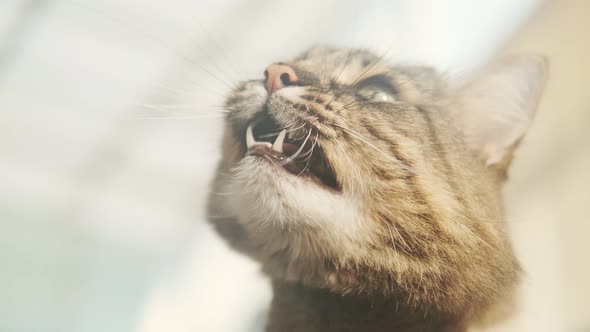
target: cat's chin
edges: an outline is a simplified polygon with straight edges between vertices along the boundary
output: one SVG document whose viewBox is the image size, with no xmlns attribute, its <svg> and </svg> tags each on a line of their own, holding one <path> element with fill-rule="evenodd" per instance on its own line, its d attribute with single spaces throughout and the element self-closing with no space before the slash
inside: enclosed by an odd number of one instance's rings
<svg viewBox="0 0 590 332">
<path fill-rule="evenodd" d="M 277 170 L 276 176 L 280 177 L 284 177 L 288 179 L 287 181 L 305 181 L 315 185 L 324 190 L 330 191 L 334 193 L 340 193 L 340 188 L 337 184 L 332 173 L 328 174 L 322 171 L 321 166 L 314 165 L 314 167 L 310 167 L 310 164 L 305 161 L 294 161 L 290 160 L 282 154 L 278 154 L 269 147 L 263 146 L 259 146 L 249 151 L 247 158 L 257 158 L 260 162 L 260 167 L 266 167 L 266 165 Z"/>
<path fill-rule="evenodd" d="M 243 222 L 249 223 L 253 221 L 265 222 L 269 221 L 292 224 L 306 224 L 315 226 L 324 225 L 331 225 L 344 229 L 353 228 L 361 219 L 355 200 L 344 193 L 328 188 L 317 180 L 293 174 L 266 158 L 254 155 L 250 155 L 243 158 L 227 177 L 226 189 L 230 194 L 227 198 L 227 204 L 235 215 Z"/>
</svg>

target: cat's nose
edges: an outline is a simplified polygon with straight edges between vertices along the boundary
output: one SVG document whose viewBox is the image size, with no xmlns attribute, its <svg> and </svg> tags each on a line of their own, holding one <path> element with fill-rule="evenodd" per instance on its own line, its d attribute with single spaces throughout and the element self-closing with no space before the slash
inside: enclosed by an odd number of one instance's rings
<svg viewBox="0 0 590 332">
<path fill-rule="evenodd" d="M 266 68 L 264 73 L 266 80 L 266 88 L 269 93 L 271 93 L 286 86 L 292 85 L 296 83 L 298 79 L 296 74 L 292 67 L 285 64 L 276 63 L 278 64 L 272 64 Z"/>
</svg>

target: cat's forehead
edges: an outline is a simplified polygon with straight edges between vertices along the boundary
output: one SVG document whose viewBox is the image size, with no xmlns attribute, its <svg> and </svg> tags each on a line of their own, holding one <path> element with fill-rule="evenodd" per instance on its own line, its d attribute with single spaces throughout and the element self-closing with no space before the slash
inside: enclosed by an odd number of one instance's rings
<svg viewBox="0 0 590 332">
<path fill-rule="evenodd" d="M 344 86 L 352 86 L 370 77 L 380 75 L 389 79 L 406 101 L 412 102 L 443 95 L 446 91 L 446 82 L 435 69 L 427 66 L 394 64 L 384 55 L 363 49 L 328 47 L 315 47 L 305 52 L 289 62 L 289 64 L 312 75 L 323 85 L 334 83 Z"/>
<path fill-rule="evenodd" d="M 291 63 L 296 67 L 319 76 L 322 81 L 331 80 L 344 85 L 352 84 L 362 78 L 385 73 L 391 72 L 392 69 L 386 59 L 367 50 L 346 48 L 315 47 L 295 58 Z"/>
</svg>

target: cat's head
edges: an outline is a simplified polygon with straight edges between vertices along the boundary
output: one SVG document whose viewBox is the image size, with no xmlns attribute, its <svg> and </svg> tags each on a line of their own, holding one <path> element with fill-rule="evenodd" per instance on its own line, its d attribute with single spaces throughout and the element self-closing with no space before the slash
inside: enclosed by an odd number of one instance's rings
<svg viewBox="0 0 590 332">
<path fill-rule="evenodd" d="M 242 83 L 227 99 L 223 154 L 210 197 L 209 210 L 211 222 L 234 247 L 262 262 L 264 270 L 274 278 L 325 288 L 344 294 L 349 292 L 396 296 L 410 304 L 454 310 L 467 299 L 482 303 L 492 296 L 501 296 L 517 279 L 518 267 L 505 232 L 500 199 L 500 189 L 514 149 L 530 124 L 544 80 L 545 62 L 541 57 L 514 57 L 491 68 L 472 81 L 460 85 L 447 82 L 431 68 L 390 65 L 383 58 L 364 50 L 328 48 L 315 48 L 292 60 L 270 65 L 260 78 Z"/>
</svg>

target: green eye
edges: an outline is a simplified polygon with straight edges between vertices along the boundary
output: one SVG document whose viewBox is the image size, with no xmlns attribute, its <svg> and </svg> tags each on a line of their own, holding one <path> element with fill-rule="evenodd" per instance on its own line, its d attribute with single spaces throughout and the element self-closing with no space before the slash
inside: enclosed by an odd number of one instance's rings
<svg viewBox="0 0 590 332">
<path fill-rule="evenodd" d="M 391 103 L 397 101 L 397 89 L 392 83 L 391 79 L 385 76 L 381 75 L 375 75 L 377 76 L 370 77 L 361 82 L 356 85 L 357 94 L 363 98 L 370 101 L 376 102 L 380 102 Z"/>
<path fill-rule="evenodd" d="M 359 95 L 366 99 L 377 102 L 395 102 L 396 100 L 394 93 L 387 90 L 391 90 L 390 87 L 374 84 L 376 85 L 367 85 L 359 89 L 357 92 Z"/>
</svg>

